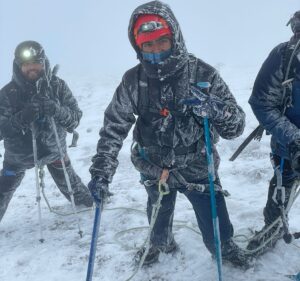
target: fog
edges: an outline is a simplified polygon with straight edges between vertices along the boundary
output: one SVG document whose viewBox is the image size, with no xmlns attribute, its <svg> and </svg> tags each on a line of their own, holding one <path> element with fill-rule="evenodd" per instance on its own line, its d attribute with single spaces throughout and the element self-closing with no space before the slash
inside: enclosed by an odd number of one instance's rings
<svg viewBox="0 0 300 281">
<path fill-rule="evenodd" d="M 136 56 L 128 40 L 127 34 L 128 22 L 133 9 L 146 1 L 136 0 L 117 0 L 111 1 L 89 0 L 82 1 L 60 0 L 43 1 L 39 0 L 0 0 L 0 83 L 1 87 L 11 79 L 13 53 L 16 45 L 23 40 L 35 40 L 40 42 L 44 47 L 52 65 L 57 63 L 61 64 L 61 74 L 91 75 L 114 74 L 123 72 L 137 63 Z M 174 12 L 181 26 L 189 52 L 193 53 L 213 65 L 260 65 L 273 47 L 280 42 L 288 40 L 292 34 L 286 24 L 292 14 L 300 7 L 299 0 L 253 0 L 249 1 L 233 0 L 222 1 L 214 0 L 205 1 L 201 0 L 166 0 Z"/>
</svg>

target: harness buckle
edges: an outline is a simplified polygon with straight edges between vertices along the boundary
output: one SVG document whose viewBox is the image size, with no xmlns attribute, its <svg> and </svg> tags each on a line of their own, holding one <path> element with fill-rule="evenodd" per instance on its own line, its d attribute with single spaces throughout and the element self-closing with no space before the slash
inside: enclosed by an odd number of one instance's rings
<svg viewBox="0 0 300 281">
<path fill-rule="evenodd" d="M 157 184 L 157 180 L 147 180 L 143 181 L 144 186 L 146 187 L 150 187 L 156 184 Z"/>
</svg>

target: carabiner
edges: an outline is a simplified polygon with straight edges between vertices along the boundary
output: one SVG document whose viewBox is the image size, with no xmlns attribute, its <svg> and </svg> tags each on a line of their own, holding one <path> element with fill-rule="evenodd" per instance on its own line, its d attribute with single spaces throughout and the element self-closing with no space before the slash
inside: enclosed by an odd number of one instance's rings
<svg viewBox="0 0 300 281">
<path fill-rule="evenodd" d="M 170 193 L 170 190 L 168 185 L 165 181 L 161 180 L 160 179 L 158 186 L 159 193 L 163 194 L 161 195 L 166 195 Z"/>
</svg>

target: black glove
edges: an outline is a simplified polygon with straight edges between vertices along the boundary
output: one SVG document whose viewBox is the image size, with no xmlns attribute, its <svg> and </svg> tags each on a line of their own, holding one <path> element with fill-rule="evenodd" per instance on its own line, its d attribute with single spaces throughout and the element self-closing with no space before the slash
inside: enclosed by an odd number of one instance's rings
<svg viewBox="0 0 300 281">
<path fill-rule="evenodd" d="M 30 102 L 20 113 L 20 122 L 23 124 L 28 125 L 34 121 L 38 119 L 40 110 L 40 106 L 38 102 Z"/>
<path fill-rule="evenodd" d="M 106 180 L 98 177 L 95 177 L 89 182 L 88 187 L 89 189 L 93 198 L 93 199 L 97 206 L 99 206 L 106 201 L 109 197 L 113 195 L 114 194 L 109 191 L 108 183 Z"/>
<path fill-rule="evenodd" d="M 58 103 L 53 100 L 46 98 L 41 100 L 41 107 L 42 113 L 46 116 L 53 117 L 57 114 L 59 113 L 60 107 Z"/>
<path fill-rule="evenodd" d="M 289 152 L 291 164 L 291 167 L 296 174 L 300 175 L 300 139 L 294 141 L 289 144 Z"/>
<path fill-rule="evenodd" d="M 206 117 L 210 119 L 218 120 L 222 120 L 230 118 L 231 114 L 229 111 L 228 105 L 218 97 L 212 94 L 208 95 L 201 91 L 198 87 L 192 86 L 191 87 L 191 93 L 192 93 L 194 97 L 193 98 L 183 99 L 179 102 L 186 105 L 190 105 L 193 107 L 193 111 L 195 115 L 202 117 Z"/>
</svg>

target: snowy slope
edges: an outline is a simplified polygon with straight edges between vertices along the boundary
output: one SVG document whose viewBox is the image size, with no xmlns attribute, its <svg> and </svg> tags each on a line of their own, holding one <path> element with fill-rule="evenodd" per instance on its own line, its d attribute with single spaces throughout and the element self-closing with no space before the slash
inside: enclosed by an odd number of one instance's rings
<svg viewBox="0 0 300 281">
<path fill-rule="evenodd" d="M 44 201 L 42 201 L 43 226 L 45 243 L 40 244 L 35 195 L 34 170 L 30 170 L 16 193 L 0 226 L 0 281 L 58 281 L 65 280 L 80 281 L 85 280 L 93 220 L 94 210 L 80 213 L 80 222 L 84 234 L 83 238 L 79 238 L 76 220 L 73 216 L 61 216 L 50 213 Z M 261 143 L 253 142 L 234 163 L 228 162 L 229 158 L 238 146 L 258 124 L 247 103 L 258 67 L 229 67 L 219 65 L 221 73 L 247 114 L 247 126 L 244 134 L 238 139 L 231 141 L 221 140 L 218 146 L 222 159 L 220 173 L 223 186 L 232 194 L 227 200 L 228 209 L 235 229 L 235 233 L 250 236 L 250 230 L 259 229 L 263 223 L 262 210 L 266 200 L 268 181 L 271 177 L 272 171 L 268 156 L 269 152 L 269 137 L 264 136 Z M 146 192 L 139 183 L 139 178 L 130 161 L 129 154 L 132 137 L 130 133 L 119 156 L 120 164 L 110 188 L 115 194 L 103 213 L 95 267 L 95 280 L 108 281 L 125 281 L 132 273 L 134 269 L 132 259 L 137 247 L 141 245 L 146 237 L 147 223 L 145 212 L 146 200 Z M 188 201 L 183 195 L 179 194 L 176 205 L 174 233 L 181 250 L 173 255 L 162 254 L 159 263 L 141 271 L 133 280 L 140 281 L 154 280 L 159 281 L 205 281 L 216 280 L 215 264 L 203 244 L 201 236 L 197 233 L 196 219 Z M 122 75 L 91 77 L 66 77 L 84 113 L 79 129 L 80 137 L 78 148 L 68 149 L 73 164 L 84 182 L 88 182 L 90 161 L 95 152 L 99 129 L 102 123 L 104 111 Z M 299 245 L 298 241 L 291 245 L 287 245 L 280 241 L 274 249 L 259 259 L 255 267 L 245 272 L 229 266 L 224 266 L 225 280 L 237 281 L 244 280 L 287 280 L 284 275 L 300 271 Z M 46 182 L 46 193 L 51 205 L 57 210 L 64 212 L 71 212 L 71 206 L 60 193 L 47 173 Z M 299 230 L 299 202 L 295 202 L 290 218 L 291 230 Z M 122 232 L 132 228 L 139 228 L 128 232 Z"/>
</svg>

